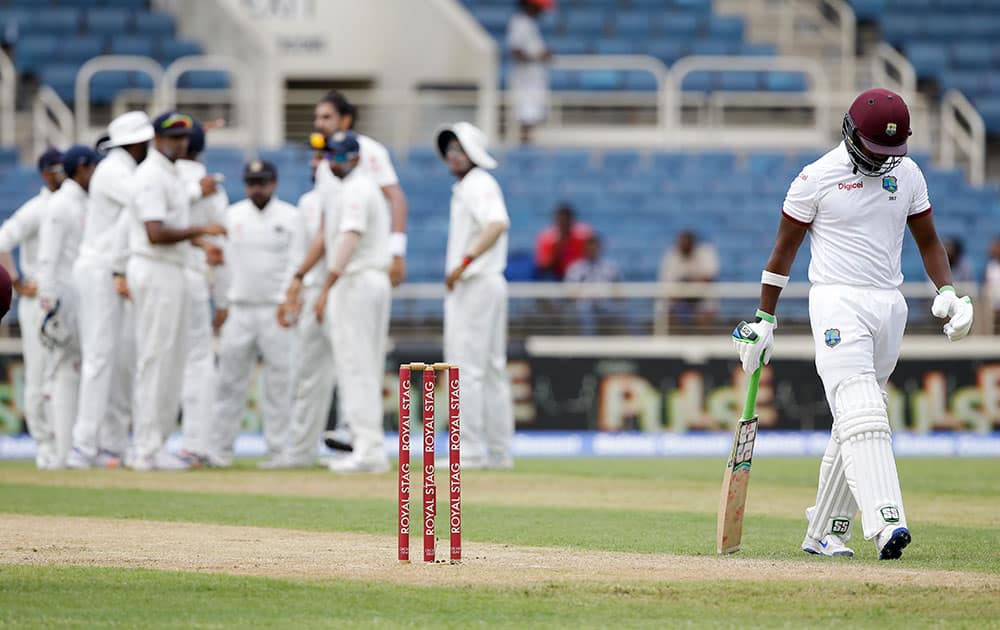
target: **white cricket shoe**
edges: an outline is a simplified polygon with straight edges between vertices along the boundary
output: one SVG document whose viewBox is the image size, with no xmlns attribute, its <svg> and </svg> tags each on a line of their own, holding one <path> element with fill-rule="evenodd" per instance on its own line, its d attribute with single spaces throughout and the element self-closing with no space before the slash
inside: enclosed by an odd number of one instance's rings
<svg viewBox="0 0 1000 630">
<path fill-rule="evenodd" d="M 331 459 L 328 465 L 330 471 L 339 474 L 356 474 L 365 473 L 376 474 L 388 472 L 390 468 L 388 461 L 384 459 L 376 460 L 365 460 L 351 456 L 350 457 Z"/>
<path fill-rule="evenodd" d="M 66 468 L 70 469 L 79 470 L 89 469 L 96 466 L 96 456 L 92 457 L 88 455 L 78 448 L 74 447 L 68 454 L 65 464 Z"/>
<path fill-rule="evenodd" d="M 910 533 L 906 527 L 898 527 L 886 526 L 876 537 L 876 546 L 878 550 L 880 560 L 890 560 L 899 559 L 904 548 L 909 545 L 912 539 Z"/>
<path fill-rule="evenodd" d="M 810 554 L 828 557 L 853 557 L 854 551 L 846 546 L 839 536 L 834 534 L 828 534 L 819 540 L 806 536 L 801 547 L 803 551 Z"/>
<path fill-rule="evenodd" d="M 62 468 L 58 465 L 54 444 L 47 442 L 42 442 L 37 444 L 36 451 L 36 467 L 40 470 L 52 470 Z"/>
<path fill-rule="evenodd" d="M 129 466 L 133 471 L 155 471 L 169 472 L 186 471 L 191 467 L 183 460 L 163 449 L 153 455 L 144 457 L 133 457 Z"/>
</svg>

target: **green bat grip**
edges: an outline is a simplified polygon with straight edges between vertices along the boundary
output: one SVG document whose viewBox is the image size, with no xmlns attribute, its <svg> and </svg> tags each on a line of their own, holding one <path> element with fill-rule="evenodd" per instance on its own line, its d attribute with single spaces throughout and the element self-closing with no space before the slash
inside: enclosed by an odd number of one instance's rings
<svg viewBox="0 0 1000 630">
<path fill-rule="evenodd" d="M 748 385 L 742 418 L 744 420 L 748 420 L 754 418 L 754 409 L 762 367 L 761 365 L 753 373 L 750 378 Z"/>
</svg>

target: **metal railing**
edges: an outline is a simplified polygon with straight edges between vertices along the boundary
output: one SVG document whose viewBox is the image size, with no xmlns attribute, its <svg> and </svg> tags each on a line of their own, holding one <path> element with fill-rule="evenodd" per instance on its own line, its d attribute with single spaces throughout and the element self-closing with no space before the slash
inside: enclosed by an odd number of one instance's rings
<svg viewBox="0 0 1000 630">
<path fill-rule="evenodd" d="M 178 58 L 166 68 L 159 84 L 161 88 L 160 101 L 165 111 L 178 107 L 178 85 L 182 76 L 188 72 L 207 71 L 226 71 L 232 86 L 227 90 L 212 90 L 211 92 L 227 91 L 234 106 L 235 118 L 227 120 L 225 127 L 213 131 L 213 143 L 235 145 L 246 147 L 264 144 L 265 138 L 261 137 L 257 118 L 254 114 L 248 79 L 250 75 L 248 69 L 244 63 L 234 58 L 214 55 L 199 55 Z"/>
<path fill-rule="evenodd" d="M 140 72 L 149 76 L 154 87 L 153 96 L 153 109 L 158 109 L 159 93 L 156 87 L 162 84 L 163 68 L 158 62 L 150 57 L 126 55 L 103 55 L 92 58 L 83 64 L 77 74 L 75 85 L 75 105 L 77 138 L 81 143 L 92 144 L 103 132 L 103 127 L 91 125 L 90 81 L 96 74 L 109 71 L 123 71 Z"/>
<path fill-rule="evenodd" d="M 15 130 L 17 76 L 15 66 L 5 51 L 0 50 L 0 145 L 9 146 L 16 143 Z"/>
<path fill-rule="evenodd" d="M 949 168 L 955 165 L 957 152 L 962 152 L 968 162 L 968 174 L 970 183 L 976 186 L 981 186 L 985 180 L 986 129 L 982 117 L 972 104 L 957 90 L 949 90 L 942 99 L 940 127 L 941 131 L 940 158 L 942 165 Z"/>
<path fill-rule="evenodd" d="M 46 85 L 41 85 L 32 106 L 33 134 L 33 143 L 34 155 L 41 155 L 49 146 L 64 149 L 75 142 L 74 116 L 72 111 L 52 88 Z"/>
</svg>

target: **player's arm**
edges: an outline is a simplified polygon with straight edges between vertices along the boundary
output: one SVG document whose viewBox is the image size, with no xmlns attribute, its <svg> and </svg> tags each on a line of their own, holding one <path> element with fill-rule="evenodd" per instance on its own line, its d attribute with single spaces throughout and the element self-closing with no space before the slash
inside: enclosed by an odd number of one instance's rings
<svg viewBox="0 0 1000 630">
<path fill-rule="evenodd" d="M 474 260 L 494 246 L 499 239 L 509 228 L 509 220 L 496 220 L 485 225 L 476 239 L 466 252 L 460 265 L 448 273 L 445 280 L 447 288 L 451 290 L 462 274 L 471 264 Z"/>
<path fill-rule="evenodd" d="M 147 236 L 151 244 L 166 245 L 173 244 L 196 239 L 202 236 L 224 235 L 225 231 L 223 227 L 217 224 L 200 225 L 183 228 L 175 228 L 168 226 L 161 220 L 153 220 L 143 222 Z"/>
<path fill-rule="evenodd" d="M 353 230 L 347 230 L 340 234 L 329 266 L 329 270 L 320 295 L 316 303 L 315 312 L 318 321 L 323 322 L 326 304 L 328 296 L 330 290 L 343 273 L 355 252 L 362 236 L 361 232 Z"/>
<path fill-rule="evenodd" d="M 941 242 L 935 228 L 931 211 L 912 216 L 908 220 L 908 226 L 920 253 L 926 272 L 936 288 L 952 285 L 952 275 L 945 248 Z"/>
<path fill-rule="evenodd" d="M 66 226 L 59 216 L 59 212 L 67 212 L 64 207 L 50 208 L 49 214 L 43 219 L 39 234 L 39 242 L 37 259 L 38 277 L 38 293 L 43 311 L 49 311 L 54 308 L 57 297 L 55 288 L 59 255 L 65 240 Z"/>
<path fill-rule="evenodd" d="M 809 227 L 808 225 L 794 220 L 782 213 L 773 249 L 765 266 L 762 276 L 761 294 L 759 304 L 759 310 L 771 315 L 775 313 L 780 294 L 786 283 L 792 266 Z"/>
</svg>

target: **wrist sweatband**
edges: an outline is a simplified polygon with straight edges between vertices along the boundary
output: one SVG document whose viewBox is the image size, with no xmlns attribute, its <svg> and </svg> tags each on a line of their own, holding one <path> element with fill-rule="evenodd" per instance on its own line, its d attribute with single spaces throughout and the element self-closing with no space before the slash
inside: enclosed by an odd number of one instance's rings
<svg viewBox="0 0 1000 630">
<path fill-rule="evenodd" d="M 936 293 L 941 294 L 945 292 L 950 292 L 954 294 L 956 293 L 956 292 L 955 288 L 951 285 L 944 285 L 939 288 L 938 289 Z"/>
<path fill-rule="evenodd" d="M 395 232 L 390 234 L 388 242 L 388 247 L 390 254 L 394 257 L 405 257 L 407 248 L 407 234 L 402 232 Z"/>
<path fill-rule="evenodd" d="M 781 288 L 785 288 L 789 280 L 789 276 L 778 274 L 766 270 L 762 271 L 761 282 L 763 284 L 775 286 Z"/>
<path fill-rule="evenodd" d="M 462 267 L 468 267 L 472 262 L 476 258 L 470 255 L 466 255 L 463 259 L 462 263 Z"/>
<path fill-rule="evenodd" d="M 774 315 L 767 313 L 762 310 L 758 309 L 755 314 L 755 316 L 776 326 L 776 318 Z"/>
</svg>

